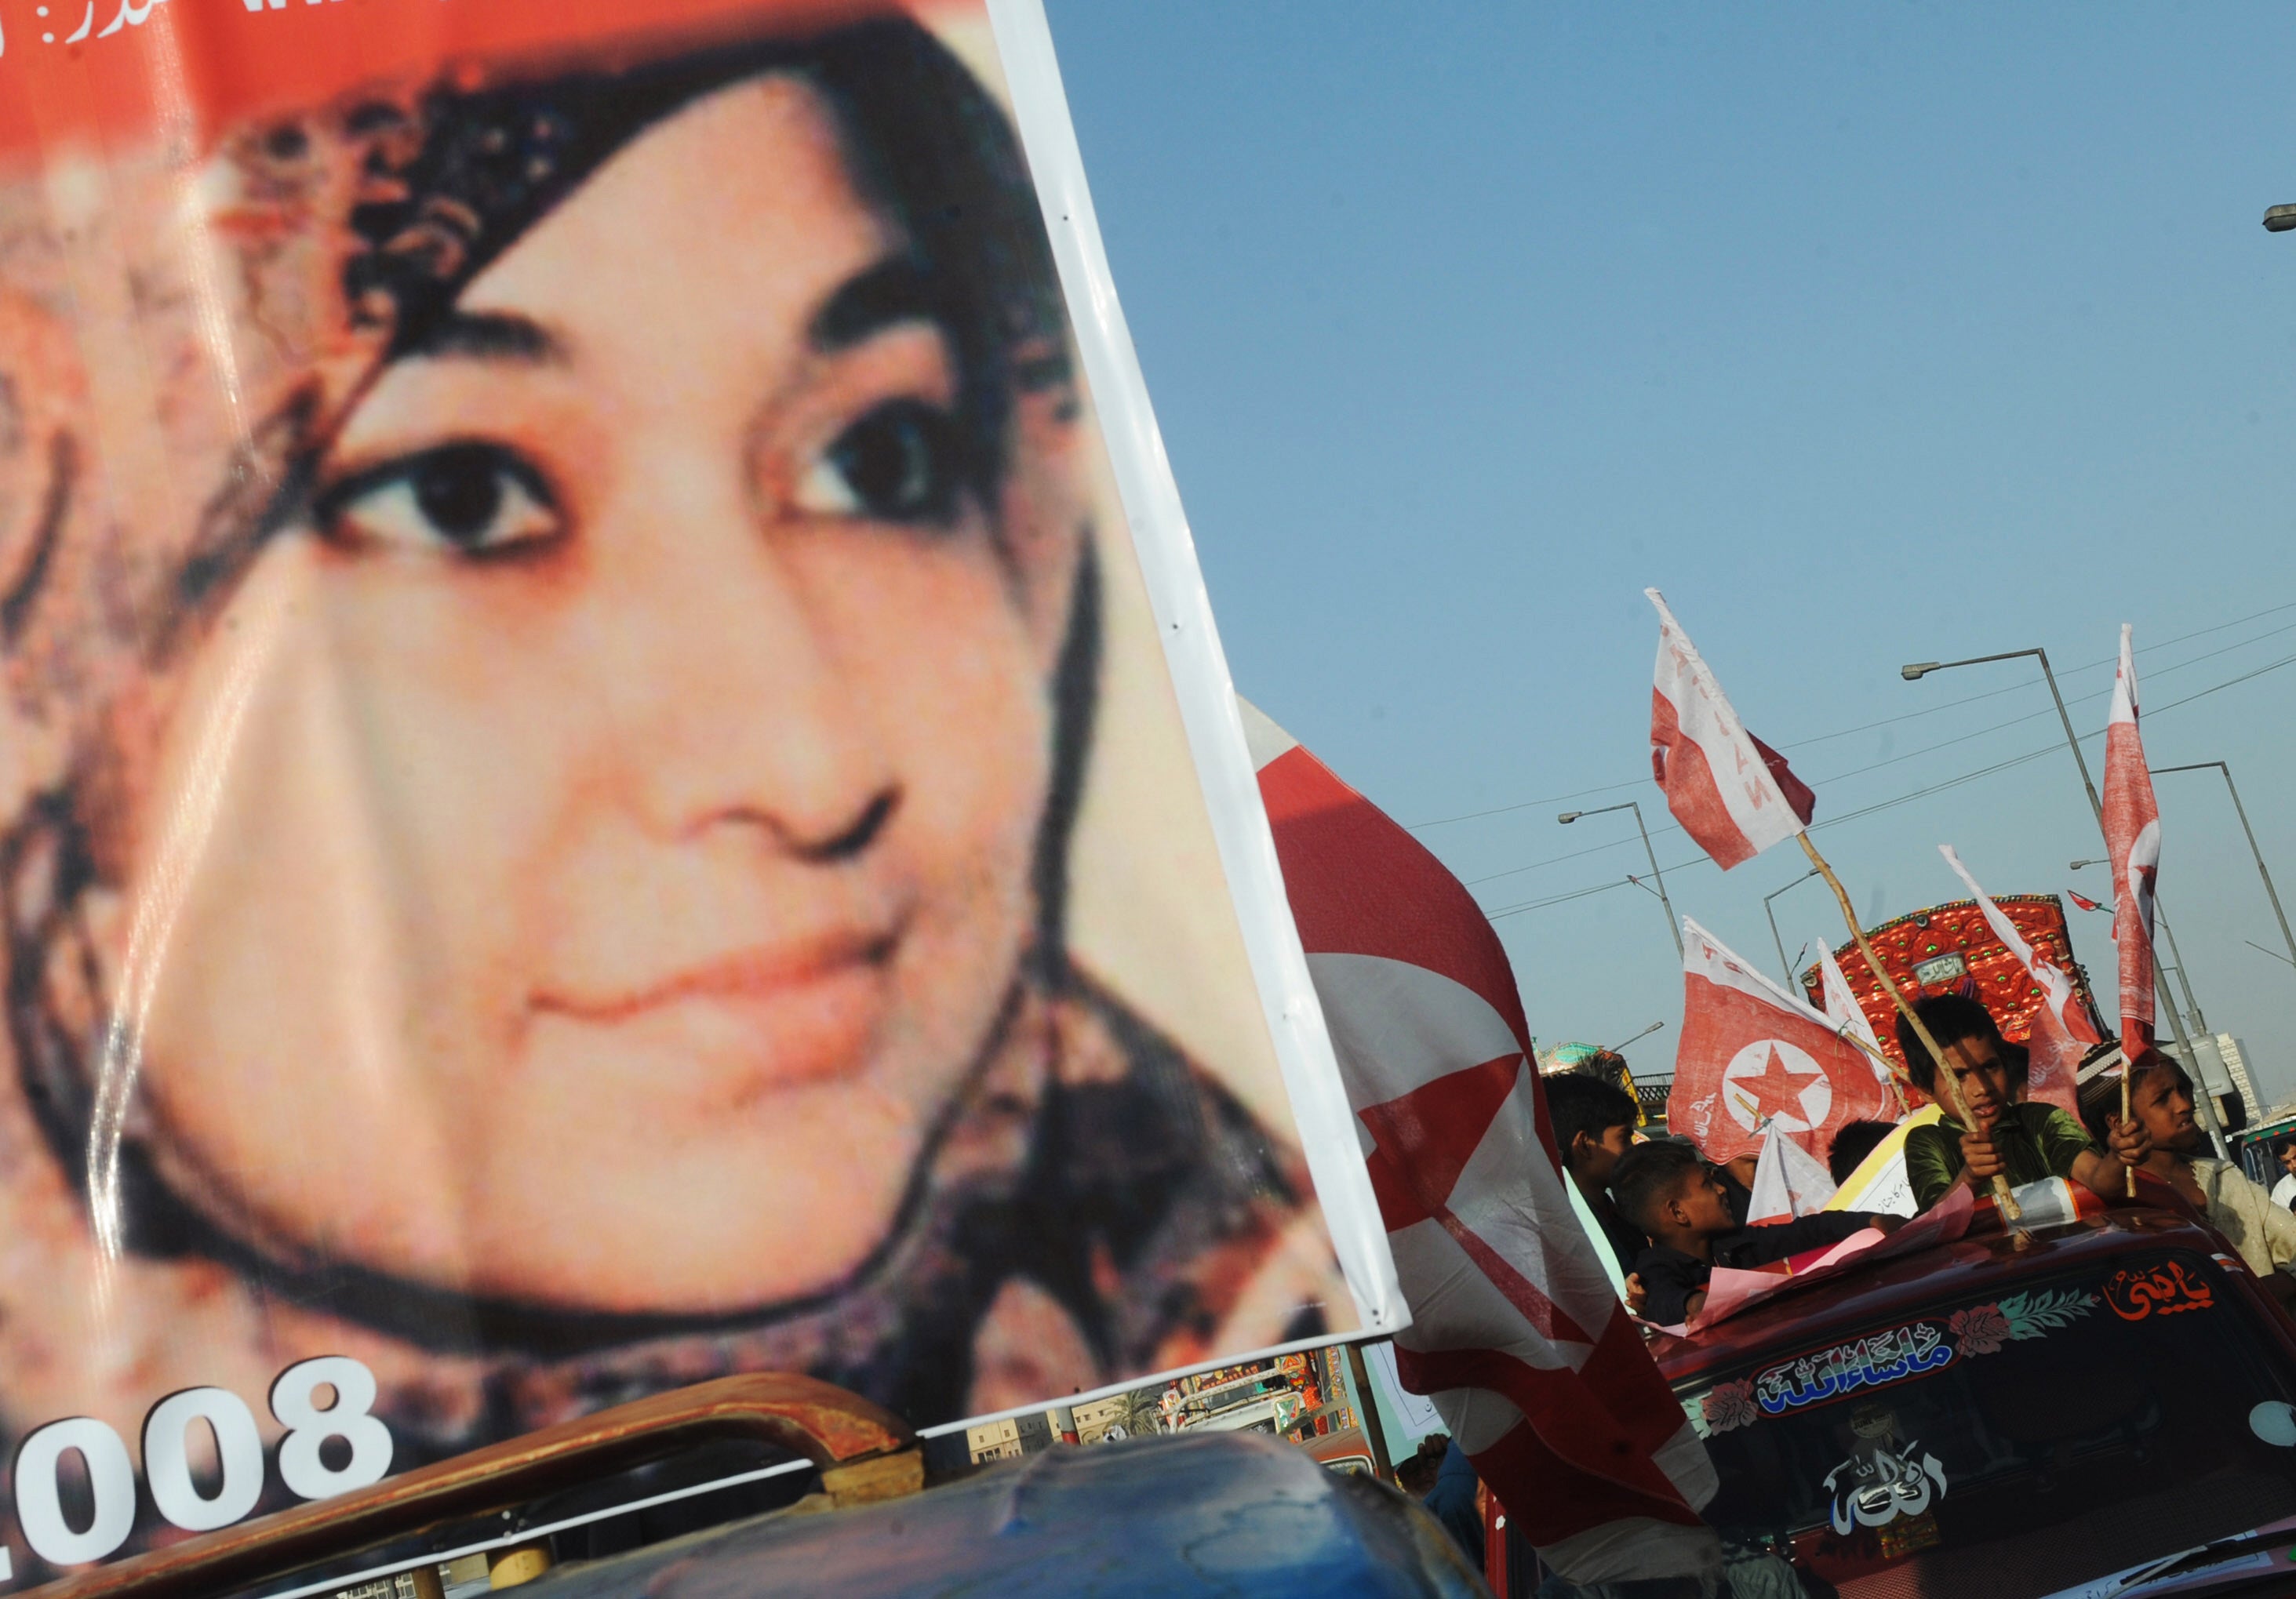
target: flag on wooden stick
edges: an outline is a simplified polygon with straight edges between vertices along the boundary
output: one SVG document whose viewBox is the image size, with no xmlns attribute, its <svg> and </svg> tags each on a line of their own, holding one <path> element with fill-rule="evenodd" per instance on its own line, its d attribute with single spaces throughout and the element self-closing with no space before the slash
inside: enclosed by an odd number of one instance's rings
<svg viewBox="0 0 2296 1599">
<path fill-rule="evenodd" d="M 1784 1222 L 1826 1209 L 1838 1189 L 1825 1166 L 1774 1122 L 1764 1132 L 1751 1195 L 1747 1221 L 1751 1226 Z"/>
<path fill-rule="evenodd" d="M 1940 854 L 1972 894 L 1987 922 L 2043 995 L 2043 1004 L 2033 1013 L 2026 1046 L 2029 1058 L 2028 1093 L 2030 1098 L 2053 1103 L 2079 1117 L 2077 1075 L 2081 1059 L 2101 1038 L 2076 993 L 2070 977 L 2040 950 L 2031 945 L 1978 884 L 1950 845 L 1939 844 Z"/>
<path fill-rule="evenodd" d="M 1833 950 L 1820 940 L 1821 993 L 1824 1014 L 1839 1032 L 1864 1049 L 1880 1078 L 1888 1078 L 1884 1051 L 1866 1013 L 1858 1002 Z"/>
<path fill-rule="evenodd" d="M 1863 1007 L 1859 1004 L 1833 952 L 1822 939 L 1818 942 L 1821 972 L 1820 988 L 1823 1013 L 1841 1037 L 1860 1048 L 1875 1077 L 1888 1090 L 1898 1115 L 1902 1117 L 1920 1095 L 1905 1077 L 1904 1069 L 1885 1050 Z"/>
<path fill-rule="evenodd" d="M 2141 739 L 2130 626 L 2122 625 L 2119 664 L 2107 726 L 2103 824 L 2113 879 L 2115 904 L 2113 936 L 2117 946 L 2123 1049 L 2131 1056 L 2152 1041 L 2154 1019 L 2153 898 L 2160 850 L 2159 815 Z"/>
<path fill-rule="evenodd" d="M 1668 1108 L 1668 1128 L 1689 1136 L 1710 1160 L 1722 1161 L 1759 1152 L 1764 1128 L 1772 1126 L 1822 1158 L 1841 1126 L 1854 1119 L 1894 1119 L 1898 1112 L 1884 1081 L 1876 1077 L 1866 1055 L 1824 1015 L 1768 979 L 1693 920 L 1685 917 L 1685 1016 Z"/>
<path fill-rule="evenodd" d="M 1888 993 L 1925 1049 L 1940 1059 L 1943 1052 L 1873 950 L 1838 876 L 1807 835 L 1815 796 L 1792 775 L 1782 758 L 1749 734 L 1656 589 L 1644 590 L 1660 614 L 1661 631 L 1654 685 L 1652 741 L 1654 770 L 1677 819 L 1725 870 L 1788 838 L 1794 838 L 1833 890 L 1846 922 L 1879 984 Z M 1939 1078 L 1946 1106 L 1958 1118 L 1966 1119 L 1955 1078 L 1949 1071 Z M 2003 1176 L 1992 1179 L 2004 1215 L 2013 1220 L 2019 1213 Z M 1763 987 L 1775 988 L 1745 968 Z M 1799 999 L 1788 1004 L 1808 1009 Z"/>
<path fill-rule="evenodd" d="M 1644 591 L 1660 615 L 1661 631 L 1655 668 L 1651 737 L 1654 775 L 1667 796 L 1669 811 L 1693 839 L 1726 870 L 1803 831 L 1813 813 L 1815 794 L 1792 774 L 1784 758 L 1745 730 L 1715 678 L 1655 588 Z"/>
<path fill-rule="evenodd" d="M 1248 703 L 1240 704 L 1289 898 L 1345 1082 L 1413 1324 L 1396 1336 L 1398 1371 L 1406 1388 L 1430 1396 L 1480 1474 L 1548 1564 L 1574 1582 L 1591 1584 L 1710 1571 L 1719 1567 L 1719 1541 L 1696 1513 L 1719 1487 L 1714 1468 L 1625 1311 L 1568 1199 L 1513 977 L 1496 934 L 1464 888 L 1416 840 Z"/>
</svg>

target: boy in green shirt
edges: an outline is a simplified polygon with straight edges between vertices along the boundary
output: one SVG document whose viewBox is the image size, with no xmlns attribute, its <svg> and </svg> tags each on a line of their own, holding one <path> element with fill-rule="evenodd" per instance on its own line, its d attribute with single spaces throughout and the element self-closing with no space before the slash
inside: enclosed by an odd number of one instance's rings
<svg viewBox="0 0 2296 1599">
<path fill-rule="evenodd" d="M 1923 997 L 1915 1003 L 1915 1011 L 1945 1054 L 1974 1128 L 1965 1128 L 1953 1118 L 1937 1080 L 1938 1065 L 1901 1014 L 1897 1033 L 1914 1085 L 1939 1101 L 1940 1121 L 1913 1129 L 1904 1141 L 1906 1168 L 1916 1205 L 1925 1210 L 1965 1180 L 1983 1194 L 1998 1174 L 2013 1187 L 2053 1177 L 2067 1177 L 2107 1198 L 2126 1193 L 2126 1169 L 2143 1164 L 2151 1152 L 2151 1141 L 2141 1122 L 2112 1123 L 2107 1152 L 2100 1152 L 2079 1121 L 2064 1111 L 2041 1102 L 2013 1103 L 2010 1067 L 2000 1029 L 1984 1005 L 1973 998 L 1951 993 Z"/>
</svg>

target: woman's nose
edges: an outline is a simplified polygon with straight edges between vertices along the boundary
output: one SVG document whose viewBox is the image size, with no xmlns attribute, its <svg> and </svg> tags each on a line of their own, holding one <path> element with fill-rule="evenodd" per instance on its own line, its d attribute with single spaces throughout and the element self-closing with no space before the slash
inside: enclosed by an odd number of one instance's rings
<svg viewBox="0 0 2296 1599">
<path fill-rule="evenodd" d="M 883 713 L 847 668 L 871 642 L 840 636 L 837 619 L 866 613 L 861 607 L 824 605 L 738 502 L 712 507 L 689 504 L 647 558 L 622 567 L 625 582 L 607 586 L 606 608 L 622 613 L 615 626 L 634 645 L 634 709 L 626 724 L 645 824 L 660 836 L 685 840 L 723 828 L 760 830 L 800 857 L 825 863 L 856 857 L 878 840 L 900 807 L 901 783 L 880 730 Z"/>
</svg>

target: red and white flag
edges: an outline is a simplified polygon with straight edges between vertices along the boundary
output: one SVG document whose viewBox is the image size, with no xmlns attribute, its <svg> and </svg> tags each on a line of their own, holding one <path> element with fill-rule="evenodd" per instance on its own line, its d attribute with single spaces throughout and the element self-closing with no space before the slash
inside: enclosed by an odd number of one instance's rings
<svg viewBox="0 0 2296 1599">
<path fill-rule="evenodd" d="M 1978 884 L 1950 845 L 1939 844 L 1939 852 L 1972 894 L 1986 921 L 2045 996 L 2033 1015 L 2027 1046 L 2029 1058 L 2028 1093 L 2031 1098 L 2050 1103 L 2079 1117 L 2077 1073 L 2081 1059 L 2101 1038 L 2077 996 L 2070 977 L 2041 951 L 2033 947 Z"/>
<path fill-rule="evenodd" d="M 2139 731 L 2137 695 L 2129 624 L 2121 627 L 2120 658 L 2107 729 L 2103 820 L 2115 894 L 2114 938 L 2117 946 L 2123 1049 L 2131 1054 L 2152 1042 L 2154 1020 L 2153 899 L 2160 849 L 2158 811 Z"/>
<path fill-rule="evenodd" d="M 1568 1199 L 1513 976 L 1496 935 L 1466 890 L 1422 845 L 1248 703 L 1239 703 L 1292 910 L 1332 1040 L 1412 1322 L 1394 1341 L 1403 1384 L 1431 1398 L 1480 1474 L 1546 1561 L 1572 1581 L 1592 1584 L 1718 1570 L 1719 1542 L 1697 1514 L 1719 1486 L 1704 1448 L 1654 1365 Z"/>
<path fill-rule="evenodd" d="M 1654 774 L 1677 822 L 1726 871 L 1804 830 L 1813 813 L 1815 794 L 1791 773 L 1784 758 L 1744 729 L 1717 681 L 1654 587 L 1644 591 L 1658 611 L 1662 625 L 1655 667 L 1651 737 Z"/>
<path fill-rule="evenodd" d="M 2112 906 L 2094 900 L 2078 892 L 2069 890 L 2066 896 L 2077 907 L 2087 912 L 2096 912 L 2112 909 Z"/>
<path fill-rule="evenodd" d="M 1853 1119 L 1897 1119 L 1898 1110 L 1860 1050 L 1839 1035 L 1833 1021 L 1760 973 L 1693 920 L 1685 917 L 1685 1016 L 1668 1111 L 1669 1128 L 1690 1136 L 1708 1159 L 1718 1162 L 1760 1152 L 1762 1130 L 1772 1124 L 1815 1155 L 1825 1151 L 1841 1126 Z"/>
</svg>

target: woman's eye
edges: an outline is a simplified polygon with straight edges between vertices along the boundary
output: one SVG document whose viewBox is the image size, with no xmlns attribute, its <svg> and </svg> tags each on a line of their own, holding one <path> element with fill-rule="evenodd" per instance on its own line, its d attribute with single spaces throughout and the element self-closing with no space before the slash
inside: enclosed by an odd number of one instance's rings
<svg viewBox="0 0 2296 1599">
<path fill-rule="evenodd" d="M 793 496 L 798 509 L 809 513 L 901 522 L 942 522 L 954 516 L 961 487 L 959 438 L 952 414 L 916 400 L 898 400 L 878 406 L 850 425 L 804 469 Z"/>
<path fill-rule="evenodd" d="M 466 555 L 488 554 L 554 537 L 563 521 L 539 472 L 509 451 L 486 444 L 446 446 L 364 473 L 322 496 L 316 512 L 318 525 L 329 536 L 360 542 L 434 547 L 443 545 Z"/>
</svg>

